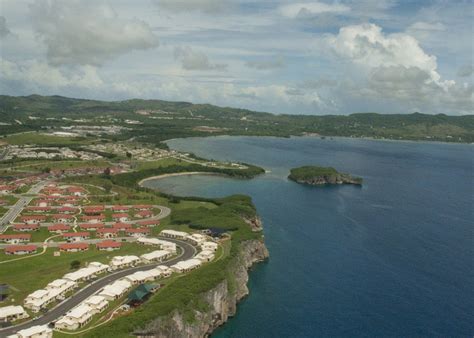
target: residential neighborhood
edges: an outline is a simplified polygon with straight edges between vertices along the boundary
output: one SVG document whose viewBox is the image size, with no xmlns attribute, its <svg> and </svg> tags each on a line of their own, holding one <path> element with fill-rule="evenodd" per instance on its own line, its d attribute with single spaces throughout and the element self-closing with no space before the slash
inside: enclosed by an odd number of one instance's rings
<svg viewBox="0 0 474 338">
<path fill-rule="evenodd" d="M 58 184 L 51 180 L 44 184 L 29 198 L 28 203 L 23 202 L 13 215 L 6 214 L 0 238 L 0 248 L 6 257 L 17 257 L 22 260 L 43 255 L 52 249 L 53 255 L 49 260 L 53 262 L 69 255 L 79 255 L 91 252 L 108 252 L 107 261 L 88 262 L 86 266 L 64 274 L 26 295 L 22 301 L 9 305 L 0 303 L 0 322 L 13 324 L 26 325 L 29 319 L 49 310 L 48 314 L 55 313 L 54 325 L 35 325 L 16 332 L 16 337 L 40 336 L 49 338 L 55 330 L 68 332 L 87 327 L 89 323 L 111 309 L 117 300 L 126 298 L 129 293 L 139 286 L 143 286 L 149 295 L 159 289 L 160 280 L 166 280 L 174 274 L 185 274 L 215 259 L 218 244 L 210 236 L 197 232 L 192 233 L 165 228 L 155 233 L 154 228 L 160 226 L 160 220 L 169 216 L 170 210 L 164 206 L 149 204 L 91 204 L 87 186 Z M 94 286 L 94 293 L 65 312 L 56 314 L 55 310 L 65 304 L 71 299 Z M 130 273 L 106 283 L 90 284 L 90 281 L 103 281 L 106 276 L 110 276 L 123 271 L 130 271 Z M 138 246 L 137 254 L 121 254 L 120 252 L 131 245 Z M 137 298 L 135 292 L 132 304 L 139 305 L 144 294 Z M 0 264 L 10 262 L 8 260 L 0 260 Z M 17 189 L 13 187 L 4 191 L 13 191 Z M 38 183 L 31 181 L 29 185 Z"/>
</svg>

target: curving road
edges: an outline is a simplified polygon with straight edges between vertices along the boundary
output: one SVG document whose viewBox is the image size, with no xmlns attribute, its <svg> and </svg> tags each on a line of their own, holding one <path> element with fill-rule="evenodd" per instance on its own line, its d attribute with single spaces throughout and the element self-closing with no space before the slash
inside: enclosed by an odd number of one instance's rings
<svg viewBox="0 0 474 338">
<path fill-rule="evenodd" d="M 13 334 L 21 330 L 29 328 L 36 325 L 45 325 L 58 319 L 70 310 L 95 293 L 104 287 L 121 278 L 138 271 L 146 271 L 161 265 L 165 265 L 170 266 L 182 260 L 186 260 L 192 258 L 196 253 L 195 247 L 188 243 L 183 241 L 167 238 L 165 240 L 175 243 L 182 248 L 183 251 L 181 255 L 173 259 L 164 262 L 143 266 L 139 266 L 119 271 L 105 276 L 95 281 L 88 286 L 82 289 L 37 319 L 31 320 L 27 322 L 6 328 L 0 329 L 0 337 L 5 337 Z"/>
<path fill-rule="evenodd" d="M 13 222 L 18 215 L 22 212 L 23 208 L 29 204 L 34 197 L 33 195 L 38 194 L 50 181 L 41 181 L 30 188 L 30 189 L 26 194 L 22 194 L 19 198 L 17 202 L 12 206 L 9 209 L 3 216 L 0 220 L 0 233 L 3 233 L 7 228 L 10 222 Z"/>
</svg>

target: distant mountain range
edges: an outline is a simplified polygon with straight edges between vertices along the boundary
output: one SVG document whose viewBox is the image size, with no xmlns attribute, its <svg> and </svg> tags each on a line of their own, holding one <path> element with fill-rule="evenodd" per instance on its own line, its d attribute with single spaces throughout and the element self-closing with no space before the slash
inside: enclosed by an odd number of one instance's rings
<svg viewBox="0 0 474 338">
<path fill-rule="evenodd" d="M 10 96 L 0 96 L 0 134 L 9 134 L 19 132 L 61 128 L 73 125 L 116 125 L 126 127 L 126 132 L 114 137 L 122 139 L 133 137 L 138 140 L 157 144 L 166 139 L 182 137 L 216 135 L 244 135 L 288 137 L 294 135 L 314 135 L 324 137 L 336 136 L 353 137 L 367 137 L 381 139 L 438 141 L 474 143 L 474 115 L 452 116 L 442 114 L 430 115 L 417 113 L 407 114 L 393 114 L 359 113 L 347 115 L 278 115 L 241 109 L 202 104 L 194 104 L 187 102 L 174 102 L 158 100 L 144 100 L 136 99 L 112 102 L 52 96 L 31 95 L 18 97 Z"/>
</svg>

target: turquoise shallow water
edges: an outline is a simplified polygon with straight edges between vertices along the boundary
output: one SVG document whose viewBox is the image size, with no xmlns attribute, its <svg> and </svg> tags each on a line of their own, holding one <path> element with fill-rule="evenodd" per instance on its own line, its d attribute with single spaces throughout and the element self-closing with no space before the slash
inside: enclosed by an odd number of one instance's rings
<svg viewBox="0 0 474 338">
<path fill-rule="evenodd" d="M 213 337 L 341 337 L 358 336 L 473 337 L 474 299 L 472 288 L 474 280 L 473 230 L 474 216 L 473 146 L 435 143 L 393 142 L 344 139 L 291 138 L 216 137 L 169 141 L 171 148 L 192 152 L 207 158 L 248 162 L 262 166 L 272 172 L 253 180 L 245 181 L 209 176 L 183 176 L 148 182 L 148 185 L 179 195 L 222 196 L 244 192 L 252 197 L 264 222 L 266 243 L 271 255 L 270 262 L 256 266 L 249 277 L 250 296 L 239 305 L 238 314 L 215 333 Z M 307 187 L 288 181 L 286 177 L 290 168 L 305 164 L 331 166 L 364 178 L 364 187 L 345 186 L 326 188 Z"/>
</svg>

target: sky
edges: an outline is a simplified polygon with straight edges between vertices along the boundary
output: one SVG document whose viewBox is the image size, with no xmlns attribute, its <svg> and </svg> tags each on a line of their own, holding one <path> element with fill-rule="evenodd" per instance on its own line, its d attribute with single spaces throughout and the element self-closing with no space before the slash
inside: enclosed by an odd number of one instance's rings
<svg viewBox="0 0 474 338">
<path fill-rule="evenodd" d="M 449 114 L 453 115 L 474 114 L 473 73 L 473 19 L 474 5 L 472 1 L 356 0 L 323 1 L 300 0 L 0 0 L 0 93 L 10 95 L 59 95 L 81 98 L 109 100 L 124 100 L 135 98 L 185 101 L 288 114 L 348 114 L 357 112 Z"/>
</svg>

